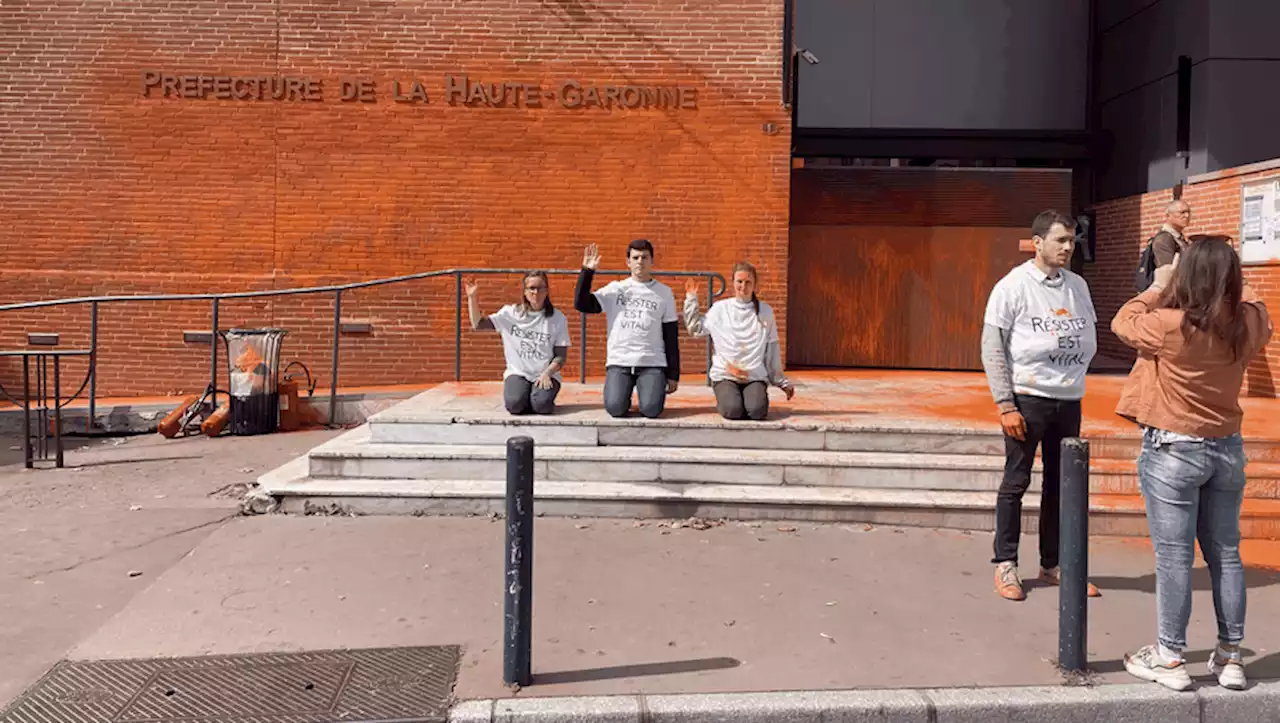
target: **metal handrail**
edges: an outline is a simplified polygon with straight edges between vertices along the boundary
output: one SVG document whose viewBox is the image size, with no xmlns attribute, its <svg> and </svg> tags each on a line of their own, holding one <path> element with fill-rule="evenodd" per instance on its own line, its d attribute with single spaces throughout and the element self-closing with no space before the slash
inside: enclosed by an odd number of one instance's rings
<svg viewBox="0 0 1280 723">
<path fill-rule="evenodd" d="M 461 381 L 461 354 L 463 275 L 512 275 L 528 273 L 528 268 L 453 268 L 337 285 L 224 293 L 125 295 L 68 298 L 0 305 L 0 312 L 86 304 L 90 305 L 90 329 L 88 382 L 89 430 L 96 416 L 97 346 L 99 305 L 134 302 L 211 301 L 210 376 L 209 388 L 212 392 L 212 404 L 217 407 L 218 323 L 220 301 L 228 300 L 326 293 L 334 293 L 334 320 L 332 334 L 332 357 L 329 411 L 329 423 L 332 427 L 336 421 L 337 388 L 339 375 L 339 339 L 341 324 L 342 292 L 430 278 L 453 276 L 455 284 L 455 334 L 454 363 L 455 381 Z M 725 291 L 727 287 L 724 277 L 719 273 L 690 271 L 653 271 L 652 276 L 707 278 L 707 304 Z M 586 314 L 580 314 L 580 382 L 586 382 L 587 332 Z M 580 269 L 554 269 L 545 271 L 549 276 L 578 276 Z M 597 270 L 595 274 L 609 276 L 630 275 L 629 270 Z M 84 389 L 83 384 L 78 391 L 64 402 L 64 406 L 80 396 Z M 709 370 L 712 350 L 708 338 L 706 349 Z"/>
</svg>

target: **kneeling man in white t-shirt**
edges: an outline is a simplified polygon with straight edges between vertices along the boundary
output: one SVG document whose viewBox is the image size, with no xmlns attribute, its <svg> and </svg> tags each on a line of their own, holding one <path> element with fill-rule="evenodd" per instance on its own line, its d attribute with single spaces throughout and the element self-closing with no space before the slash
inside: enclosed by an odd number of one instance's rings
<svg viewBox="0 0 1280 723">
<path fill-rule="evenodd" d="M 630 242 L 626 254 L 631 275 L 624 280 L 611 282 L 596 292 L 591 291 L 592 279 L 601 259 L 595 244 L 586 249 L 575 295 L 575 309 L 583 313 L 605 313 L 607 321 L 607 352 L 604 402 L 607 412 L 614 417 L 625 417 L 631 408 L 633 392 L 638 399 L 639 412 L 647 418 L 656 418 L 664 411 L 666 395 L 676 391 L 680 374 L 680 360 L 678 344 L 678 312 L 671 288 L 651 277 L 654 256 L 653 245 L 646 239 L 637 239 Z"/>
<path fill-rule="evenodd" d="M 1096 316 L 1086 280 L 1066 269 L 1074 250 L 1075 219 L 1052 210 L 1040 213 L 1032 224 L 1035 257 L 1012 270 L 994 286 L 987 305 L 982 338 L 982 358 L 991 392 L 997 405 L 1005 437 L 1006 459 L 1003 481 L 998 493 L 994 555 L 996 592 L 1008 600 L 1022 600 L 1025 596 L 1017 568 L 1023 497 L 1030 484 L 1033 463 L 1039 446 L 1043 462 L 1043 488 L 1039 519 L 1040 581 L 1058 585 L 1060 450 L 1062 439 L 1079 436 L 1086 374 L 1097 349 Z M 1099 595 L 1090 583 L 1089 596 Z"/>
</svg>

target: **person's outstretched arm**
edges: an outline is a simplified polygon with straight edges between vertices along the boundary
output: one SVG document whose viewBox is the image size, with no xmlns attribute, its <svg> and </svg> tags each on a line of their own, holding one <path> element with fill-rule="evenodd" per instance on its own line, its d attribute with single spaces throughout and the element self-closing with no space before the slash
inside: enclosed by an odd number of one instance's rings
<svg viewBox="0 0 1280 723">
<path fill-rule="evenodd" d="M 600 259 L 597 246 L 593 244 L 586 248 L 575 292 L 574 308 L 581 313 L 593 314 L 599 313 L 603 310 L 598 300 L 591 290 L 591 286 L 595 271 L 598 267 Z"/>
<path fill-rule="evenodd" d="M 478 298 L 478 283 L 473 279 L 468 281 L 465 288 L 466 292 L 468 307 L 468 312 L 472 330 L 475 331 L 497 329 L 491 320 L 488 316 L 481 314 Z"/>
<path fill-rule="evenodd" d="M 1112 319 L 1111 329 L 1120 341 L 1130 347 L 1145 354 L 1154 355 L 1162 351 L 1166 336 L 1166 332 L 1160 311 L 1160 299 L 1164 289 L 1171 283 L 1176 266 L 1177 255 L 1172 263 L 1160 266 L 1155 271 L 1155 277 L 1150 287 L 1123 305 Z"/>
<path fill-rule="evenodd" d="M 686 293 L 683 308 L 683 318 L 686 329 L 691 337 L 703 337 L 709 334 L 704 322 L 704 315 L 700 312 L 697 295 L 697 280 L 690 280 L 686 286 Z"/>
</svg>

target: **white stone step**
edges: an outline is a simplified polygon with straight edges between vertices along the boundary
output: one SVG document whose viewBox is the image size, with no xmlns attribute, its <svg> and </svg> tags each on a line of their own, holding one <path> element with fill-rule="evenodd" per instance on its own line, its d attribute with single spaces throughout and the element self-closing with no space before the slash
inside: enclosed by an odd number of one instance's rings
<svg viewBox="0 0 1280 723">
<path fill-rule="evenodd" d="M 852 487 L 891 489 L 995 491 L 1003 476 L 1003 458 L 997 456 L 704 448 L 535 446 L 534 476 L 538 481 L 561 482 L 600 480 L 621 483 L 687 483 L 773 486 Z M 318 479 L 364 478 L 369 479 L 475 480 L 503 480 L 506 473 L 505 448 L 493 445 L 420 445 L 357 443 L 325 446 L 311 451 L 308 476 Z M 1033 489 L 1039 489 L 1039 474 L 1034 474 Z"/>
<path fill-rule="evenodd" d="M 700 517 L 709 519 L 850 522 L 973 530 L 993 529 L 995 496 L 987 492 L 899 490 L 895 489 L 705 484 L 535 481 L 535 514 L 542 516 L 621 517 L 646 519 Z M 282 512 L 315 514 L 480 515 L 504 512 L 505 482 L 399 479 L 297 479 L 279 481 L 263 488 L 281 500 Z M 1139 507 L 1119 507 L 1108 503 L 1091 506 L 1091 530 L 1097 534 L 1143 535 L 1146 523 Z M 1035 531 L 1040 496 L 1030 492 L 1024 499 L 1024 531 Z"/>
<path fill-rule="evenodd" d="M 532 437 L 537 445 L 581 446 L 711 447 L 716 448 L 814 450 L 839 451 L 934 452 L 953 454 L 1003 454 L 1003 440 L 1000 434 L 965 430 L 935 431 L 850 426 L 832 427 L 772 422 L 720 424 L 667 422 L 649 419 L 643 424 L 513 422 L 509 420 L 487 419 L 478 421 L 438 422 L 402 421 L 371 421 L 371 439 L 376 443 L 438 445 L 505 445 L 509 438 L 524 435 Z"/>
</svg>

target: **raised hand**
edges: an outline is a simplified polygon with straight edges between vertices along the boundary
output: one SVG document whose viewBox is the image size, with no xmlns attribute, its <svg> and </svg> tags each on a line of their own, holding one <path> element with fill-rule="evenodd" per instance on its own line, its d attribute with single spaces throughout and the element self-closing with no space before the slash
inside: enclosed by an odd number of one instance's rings
<svg viewBox="0 0 1280 723">
<path fill-rule="evenodd" d="M 600 263 L 600 256 L 597 244 L 590 244 L 584 251 L 582 266 L 593 271 L 597 269 Z"/>
<path fill-rule="evenodd" d="M 696 297 L 698 296 L 700 284 L 697 278 L 688 278 L 685 283 L 685 287 L 686 295 Z"/>
<path fill-rule="evenodd" d="M 1155 269 L 1152 286 L 1162 289 L 1167 287 L 1171 281 L 1179 263 L 1180 255 L 1176 253 L 1171 263 Z"/>
<path fill-rule="evenodd" d="M 1241 298 L 1242 302 L 1253 303 L 1261 303 L 1261 299 L 1253 287 L 1249 284 L 1247 279 L 1243 279 L 1242 294 Z"/>
<path fill-rule="evenodd" d="M 465 291 L 468 298 L 475 297 L 478 292 L 479 285 L 477 279 L 472 278 L 465 281 Z"/>
</svg>

